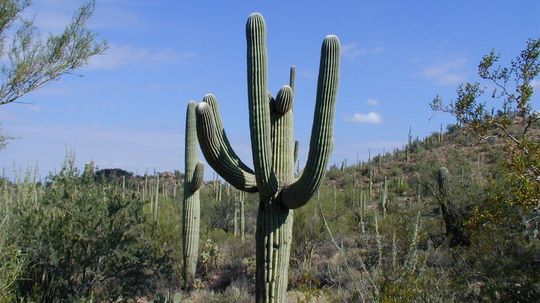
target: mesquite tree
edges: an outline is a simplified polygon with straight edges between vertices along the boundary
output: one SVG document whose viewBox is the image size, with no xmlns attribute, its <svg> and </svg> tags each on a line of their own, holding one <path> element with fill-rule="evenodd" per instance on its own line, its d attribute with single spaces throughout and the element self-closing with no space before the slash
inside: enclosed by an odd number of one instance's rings
<svg viewBox="0 0 540 303">
<path fill-rule="evenodd" d="M 203 100 L 197 107 L 197 132 L 201 148 L 208 163 L 229 183 L 242 191 L 259 193 L 260 201 L 257 220 L 256 241 L 256 302 L 284 302 L 287 285 L 290 248 L 292 236 L 293 210 L 306 204 L 321 184 L 325 174 L 333 143 L 333 121 L 339 74 L 340 42 L 335 35 L 326 36 L 322 44 L 316 103 L 310 145 L 306 167 L 296 180 L 294 176 L 293 103 L 294 69 L 291 70 L 291 80 L 290 85 L 283 86 L 274 99 L 268 92 L 268 78 L 265 22 L 261 14 L 255 13 L 249 16 L 246 27 L 247 47 L 247 64 L 249 120 L 254 170 L 247 166 L 233 150 L 225 134 L 216 99 L 213 95 L 206 95 Z"/>
</svg>

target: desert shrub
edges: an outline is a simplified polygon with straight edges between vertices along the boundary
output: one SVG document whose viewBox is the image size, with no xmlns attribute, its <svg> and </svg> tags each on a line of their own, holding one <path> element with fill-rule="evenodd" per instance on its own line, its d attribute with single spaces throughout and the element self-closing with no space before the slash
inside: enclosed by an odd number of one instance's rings
<svg viewBox="0 0 540 303">
<path fill-rule="evenodd" d="M 2 218 L 0 222 L 0 303 L 15 301 L 15 284 L 17 280 L 21 279 L 22 269 L 24 262 L 24 257 L 16 245 L 7 241 L 8 236 L 6 232 L 7 227 L 11 224 L 11 215 L 6 207 L 2 207 L 0 210 L 0 218 Z M 5 203 L 8 201 L 2 201 Z"/>
<path fill-rule="evenodd" d="M 455 266 L 452 270 L 452 279 L 456 293 L 460 294 L 460 299 L 464 301 L 515 302 L 538 302 L 540 298 L 540 274 L 538 270 L 538 257 L 540 250 L 540 243 L 538 239 L 530 238 L 525 235 L 510 228 L 502 229 L 487 224 L 471 232 L 471 249 L 454 251 L 457 261 Z"/>
<path fill-rule="evenodd" d="M 450 283 L 449 274 L 442 269 L 429 267 L 426 261 L 432 247 L 423 250 L 419 248 L 422 227 L 421 223 L 420 214 L 401 214 L 407 218 L 402 220 L 397 216 L 388 216 L 377 224 L 374 217 L 366 219 L 366 232 L 360 234 L 360 244 L 356 247 L 347 247 L 339 244 L 337 235 L 332 235 L 331 227 L 327 226 L 327 231 L 339 253 L 331 265 L 323 269 L 322 278 L 327 281 L 331 295 L 333 301 L 354 302 L 446 302 L 453 299 L 453 289 L 449 288 Z M 395 226 L 400 226 L 403 230 L 396 230 Z"/>
<path fill-rule="evenodd" d="M 159 274 L 167 274 L 170 263 L 166 252 L 161 251 L 149 238 L 149 232 L 145 227 L 146 217 L 143 212 L 143 203 L 136 197 L 114 186 L 98 185 L 94 180 L 93 167 L 89 166 L 82 174 L 75 166 L 73 158 L 68 157 L 59 173 L 47 177 L 46 186 L 39 192 L 35 190 L 18 195 L 15 202 L 9 204 L 11 216 L 10 223 L 6 228 L 4 241 L 12 243 L 24 257 L 20 277 L 15 284 L 16 296 L 22 300 L 49 302 L 71 301 L 92 295 L 97 298 L 115 298 L 121 295 L 134 296 L 141 289 L 152 289 Z"/>
</svg>

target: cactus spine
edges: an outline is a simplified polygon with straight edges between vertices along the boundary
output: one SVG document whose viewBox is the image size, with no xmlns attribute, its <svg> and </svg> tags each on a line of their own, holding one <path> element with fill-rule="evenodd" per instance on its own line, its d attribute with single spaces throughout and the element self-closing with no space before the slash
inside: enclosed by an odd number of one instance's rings
<svg viewBox="0 0 540 303">
<path fill-rule="evenodd" d="M 332 146 L 334 110 L 338 83 L 340 44 L 337 36 L 327 36 L 324 40 L 322 47 L 315 111 L 309 151 L 306 167 L 297 180 L 294 176 L 293 106 L 294 69 L 292 69 L 290 85 L 281 87 L 275 99 L 268 95 L 266 36 L 265 22 L 261 14 L 255 13 L 249 16 L 246 27 L 247 49 L 248 98 L 249 120 L 254 170 L 247 167 L 233 151 L 225 136 L 216 102 L 214 97 L 209 95 L 197 106 L 197 131 L 202 151 L 210 165 L 228 182 L 242 191 L 259 193 L 260 201 L 257 219 L 256 244 L 256 302 L 284 302 L 287 288 L 289 255 L 292 236 L 293 210 L 306 204 L 319 187 L 324 177 Z"/>
<path fill-rule="evenodd" d="M 199 241 L 200 217 L 200 210 L 199 189 L 203 183 L 204 167 L 203 163 L 198 160 L 198 154 L 197 149 L 198 141 L 196 133 L 196 125 L 195 118 L 196 102 L 191 101 L 187 106 L 185 136 L 185 170 L 184 187 L 182 236 L 184 269 L 183 267 L 183 276 L 186 288 L 190 288 L 193 282 L 195 275 L 198 255 Z"/>
</svg>

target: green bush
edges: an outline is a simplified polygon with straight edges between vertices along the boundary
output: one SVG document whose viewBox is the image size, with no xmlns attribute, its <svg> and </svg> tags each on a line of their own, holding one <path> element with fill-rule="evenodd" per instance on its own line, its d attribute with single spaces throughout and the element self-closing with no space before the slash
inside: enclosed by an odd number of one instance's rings
<svg viewBox="0 0 540 303">
<path fill-rule="evenodd" d="M 115 298 L 121 295 L 132 296 L 140 289 L 152 289 L 159 273 L 167 273 L 170 263 L 166 254 L 150 241 L 150 231 L 145 226 L 146 217 L 143 212 L 143 203 L 137 197 L 113 185 L 99 185 L 95 183 L 92 164 L 88 166 L 82 175 L 75 166 L 73 158 L 68 158 L 59 173 L 48 177 L 45 186 L 39 188 L 34 184 L 27 182 L 16 187 L 19 191 L 15 200 L 8 204 L 11 218 L 2 235 L 3 243 L 12 243 L 14 249 L 21 252 L 24 257 L 20 275 L 14 286 L 16 296 L 22 300 L 49 302 L 71 301 L 90 296 L 98 298 Z M 34 190 L 23 192 L 24 187 Z"/>
</svg>

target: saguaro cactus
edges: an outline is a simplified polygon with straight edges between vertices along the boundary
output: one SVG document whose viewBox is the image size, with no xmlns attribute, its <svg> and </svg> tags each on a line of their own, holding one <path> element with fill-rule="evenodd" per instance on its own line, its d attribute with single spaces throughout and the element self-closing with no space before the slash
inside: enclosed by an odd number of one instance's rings
<svg viewBox="0 0 540 303">
<path fill-rule="evenodd" d="M 337 37 L 332 35 L 325 38 L 322 45 L 316 102 L 310 145 L 306 167 L 297 180 L 294 176 L 293 97 L 294 70 L 292 68 L 290 86 L 282 86 L 275 98 L 268 94 L 266 35 L 265 22 L 261 14 L 255 13 L 249 16 L 246 27 L 247 47 L 247 67 L 249 120 L 254 170 L 246 166 L 235 153 L 227 140 L 219 114 L 215 97 L 207 95 L 197 107 L 197 131 L 202 151 L 210 165 L 228 182 L 242 191 L 259 193 L 260 202 L 257 220 L 256 241 L 256 302 L 284 302 L 287 287 L 289 258 L 292 235 L 293 210 L 306 204 L 322 183 L 332 148 L 334 111 L 338 83 L 339 69 L 340 44 Z"/>
<path fill-rule="evenodd" d="M 183 211 L 182 239 L 183 243 L 183 260 L 184 264 L 183 273 L 184 282 L 186 287 L 191 287 L 196 271 L 199 243 L 200 215 L 200 210 L 199 189 L 202 185 L 204 172 L 204 164 L 198 160 L 197 146 L 198 142 L 196 131 L 196 102 L 190 101 L 187 107 L 185 135 L 185 169 L 184 188 Z"/>
<path fill-rule="evenodd" d="M 380 196 L 380 208 L 383 219 L 384 218 L 386 214 L 387 206 L 387 195 L 388 197 L 387 190 L 387 178 L 385 175 L 383 185 L 381 189 Z"/>
<path fill-rule="evenodd" d="M 470 244 L 470 240 L 465 228 L 464 229 L 465 219 L 463 210 L 460 210 L 451 199 L 450 194 L 450 175 L 448 169 L 442 166 L 437 173 L 437 192 L 435 197 L 438 201 L 441 208 L 441 213 L 445 224 L 447 236 L 449 237 L 449 244 L 451 247 L 457 245 L 462 246 L 466 246 Z"/>
</svg>

